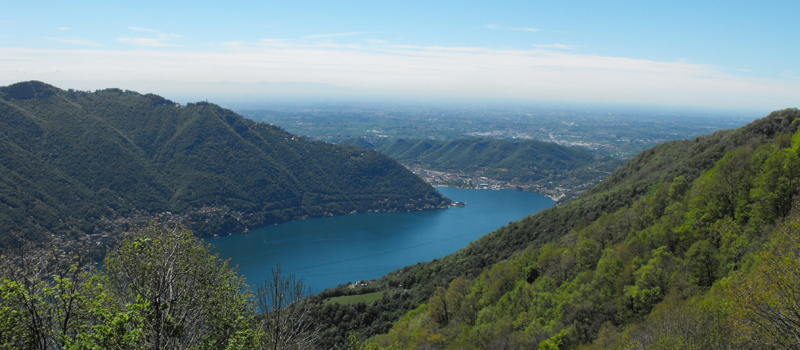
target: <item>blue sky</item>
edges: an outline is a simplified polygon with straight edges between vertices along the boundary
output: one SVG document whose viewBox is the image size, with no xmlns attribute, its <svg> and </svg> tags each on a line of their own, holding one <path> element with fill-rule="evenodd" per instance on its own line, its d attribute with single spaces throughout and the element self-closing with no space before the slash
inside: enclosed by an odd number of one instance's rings
<svg viewBox="0 0 800 350">
<path fill-rule="evenodd" d="M 41 80 L 61 87 L 91 90 L 110 86 L 195 99 L 211 99 L 220 94 L 249 93 L 250 98 L 280 93 L 281 84 L 263 88 L 265 83 L 301 82 L 319 84 L 310 89 L 349 97 L 374 96 L 405 98 L 476 98 L 571 102 L 631 103 L 688 107 L 771 109 L 797 106 L 800 99 L 800 26 L 798 1 L 491 1 L 290 1 L 230 1 L 225 3 L 204 1 L 73 1 L 5 1 L 0 19 L 0 85 L 26 80 Z M 303 95 L 303 88 L 293 87 L 287 93 Z"/>
</svg>

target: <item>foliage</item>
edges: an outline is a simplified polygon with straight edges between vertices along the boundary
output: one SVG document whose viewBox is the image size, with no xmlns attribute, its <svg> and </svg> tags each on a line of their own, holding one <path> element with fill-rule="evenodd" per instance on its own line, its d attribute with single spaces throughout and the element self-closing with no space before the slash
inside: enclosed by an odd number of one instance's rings
<svg viewBox="0 0 800 350">
<path fill-rule="evenodd" d="M 355 331 L 365 338 L 384 333 L 404 314 L 427 302 L 436 290 L 463 276 L 474 281 L 487 268 L 527 248 L 541 249 L 550 242 L 545 262 L 554 269 L 544 269 L 536 264 L 526 266 L 522 276 L 532 284 L 541 276 L 553 284 L 571 280 L 578 276 L 585 278 L 589 270 L 596 270 L 591 287 L 597 290 L 598 305 L 584 305 L 561 311 L 571 313 L 572 317 L 591 315 L 589 323 L 577 325 L 587 342 L 599 330 L 616 328 L 625 322 L 638 320 L 653 308 L 651 304 L 664 298 L 673 286 L 688 290 L 695 288 L 680 279 L 690 280 L 683 255 L 698 240 L 700 231 L 719 249 L 716 255 L 707 257 L 718 263 L 712 271 L 716 279 L 739 267 L 753 240 L 756 228 L 770 226 L 749 218 L 768 216 L 768 208 L 774 208 L 773 203 L 786 203 L 787 196 L 771 198 L 746 191 L 768 184 L 765 177 L 773 167 L 761 164 L 771 155 L 787 151 L 788 139 L 796 153 L 798 141 L 796 120 L 800 114 L 795 108 L 775 112 L 740 129 L 724 131 L 690 140 L 670 142 L 643 152 L 581 198 L 511 223 L 471 243 L 462 250 L 440 259 L 405 267 L 378 279 L 369 292 L 383 289 L 392 293 L 400 289 L 406 298 L 404 302 L 384 301 L 364 306 L 360 314 L 370 315 L 365 323 L 347 323 L 347 327 L 340 327 L 339 319 L 322 317 L 324 345 L 345 347 L 349 332 Z M 719 211 L 721 207 L 705 200 L 727 192 L 711 190 L 725 188 L 703 185 L 718 183 L 719 169 L 709 173 L 726 154 L 744 148 L 753 153 L 744 164 L 735 163 L 744 159 L 729 156 L 725 162 L 734 161 L 735 165 L 722 167 L 728 170 L 742 169 L 746 186 L 739 188 L 735 195 L 749 200 L 737 202 L 735 213 Z M 652 262 L 655 266 L 666 264 L 659 272 L 639 271 L 642 280 L 636 288 L 635 272 L 652 258 L 652 252 L 663 246 L 675 256 L 664 262 Z M 526 340 L 546 339 L 545 333 L 535 333 Z M 626 284 L 629 307 L 621 309 Z M 789 167 L 779 172 L 788 179 L 793 168 Z M 714 222 L 702 221 L 713 214 L 722 219 Z M 668 287 L 664 288 L 665 268 L 670 272 Z M 337 315 L 343 308 L 333 307 L 329 311 Z M 509 325 L 515 320 L 506 319 L 504 324 Z M 695 279 L 702 277 L 696 269 Z"/>
<path fill-rule="evenodd" d="M 750 269 L 734 276 L 732 284 L 736 286 L 732 288 L 733 300 L 737 306 L 735 321 L 748 339 L 752 339 L 765 347 L 775 347 L 787 349 L 800 349 L 800 287 L 800 222 L 797 218 L 798 212 L 792 212 L 793 218 L 779 228 L 767 248 L 756 255 L 754 263 Z"/>
<path fill-rule="evenodd" d="M 47 246 L 41 247 L 18 236 L 15 244 L 1 257 L 0 284 L 0 349 L 41 349 L 62 348 L 78 342 L 82 332 L 91 327 L 92 307 L 89 297 L 91 293 L 88 259 L 81 253 L 82 248 L 72 252 L 63 252 Z"/>
<path fill-rule="evenodd" d="M 712 135 L 706 140 L 694 140 L 656 148 L 632 161 L 650 172 L 639 172 L 629 164 L 611 177 L 616 186 L 590 194 L 582 199 L 509 225 L 453 255 L 417 268 L 405 268 L 417 272 L 416 284 L 441 283 L 459 263 L 468 280 L 468 294 L 455 303 L 447 302 L 448 288 L 438 284 L 416 309 L 399 320 L 388 333 L 365 342 L 380 347 L 395 344 L 405 348 L 518 348 L 731 349 L 792 348 L 798 334 L 796 288 L 800 283 L 796 216 L 800 214 L 791 204 L 798 202 L 797 161 L 800 137 L 794 122 L 800 115 L 795 109 L 775 113 L 740 130 Z M 521 226 L 527 237 L 527 249 L 510 253 L 507 260 L 481 264 L 473 249 L 494 242 L 506 244 L 514 237 L 508 229 Z M 525 222 L 547 220 L 548 216 L 560 217 L 572 229 L 542 239 Z M 594 213 L 582 222 L 568 220 L 570 212 Z M 590 209 L 586 207 L 603 198 L 619 200 Z M 470 259 L 485 267 L 478 275 L 470 270 Z M 647 189 L 642 195 L 632 196 L 641 186 Z M 659 183 L 668 173 L 676 177 Z M 689 158 L 678 155 L 689 148 Z M 683 159 L 671 166 L 668 159 Z M 391 278 L 402 278 L 402 271 Z M 706 152 L 694 147 L 716 150 Z M 694 168 L 705 163 L 705 169 Z"/>
<path fill-rule="evenodd" d="M 302 299 L 307 294 L 301 281 L 280 274 L 280 269 L 258 289 L 255 300 L 241 277 L 220 258 L 210 253 L 208 246 L 183 227 L 153 222 L 149 227 L 128 234 L 118 247 L 109 254 L 102 269 L 95 269 L 77 252 L 61 252 L 48 245 L 22 241 L 2 259 L 0 281 L 0 349 L 258 349 L 309 349 L 312 344 L 305 340 L 314 338 L 314 330 L 310 327 L 310 310 Z M 258 308 L 269 311 L 259 313 Z"/>
<path fill-rule="evenodd" d="M 90 233 L 98 241 L 101 233 L 122 232 L 157 214 L 167 212 L 192 219 L 194 230 L 201 235 L 222 234 L 302 218 L 370 211 L 400 211 L 430 209 L 448 205 L 449 201 L 402 166 L 379 153 L 350 146 L 339 146 L 294 136 L 272 125 L 250 121 L 230 111 L 208 103 L 198 103 L 182 106 L 156 95 L 111 89 L 93 92 L 65 91 L 40 82 L 24 82 L 0 89 L 0 163 L 0 224 L 32 236 L 58 232 L 68 241 Z"/>
<path fill-rule="evenodd" d="M 178 227 L 150 227 L 125 240 L 106 259 L 107 280 L 110 296 L 119 303 L 119 310 L 133 311 L 129 316 L 130 327 L 138 332 L 136 346 L 155 349 L 221 347 L 232 338 L 246 320 L 250 308 L 247 294 L 240 293 L 245 287 L 244 281 L 218 257 L 210 254 L 207 247 L 190 232 Z"/>
<path fill-rule="evenodd" d="M 371 302 L 363 301 L 347 304 L 331 302 L 327 304 L 324 300 L 333 295 L 346 295 L 343 289 L 338 287 L 332 290 L 311 297 L 309 301 L 314 309 L 314 320 L 317 327 L 319 327 L 320 347 L 325 349 L 344 348 L 350 344 L 352 333 L 364 332 L 357 341 L 368 335 L 384 333 L 390 329 L 393 322 L 402 316 L 413 302 L 411 293 L 407 291 L 396 289 L 378 292 L 382 294 L 380 298 Z M 372 294 L 367 287 L 366 294 L 351 295 L 347 297 L 355 297 Z"/>
<path fill-rule="evenodd" d="M 349 295 L 329 298 L 324 300 L 324 304 L 333 303 L 346 305 L 351 304 L 356 304 L 361 302 L 365 303 L 369 303 L 373 302 L 382 298 L 383 294 L 382 292 L 375 292 L 371 293 L 354 295 Z"/>
</svg>

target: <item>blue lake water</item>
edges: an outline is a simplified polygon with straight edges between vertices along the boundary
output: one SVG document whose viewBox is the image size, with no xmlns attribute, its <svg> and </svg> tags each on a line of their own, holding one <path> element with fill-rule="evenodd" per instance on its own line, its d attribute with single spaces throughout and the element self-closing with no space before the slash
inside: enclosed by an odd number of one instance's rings
<svg viewBox="0 0 800 350">
<path fill-rule="evenodd" d="M 454 201 L 465 202 L 467 206 L 432 211 L 393 213 L 366 213 L 302 220 L 252 230 L 247 234 L 234 235 L 208 240 L 223 259 L 231 258 L 231 263 L 239 266 L 239 271 L 251 285 L 263 281 L 270 273 L 271 269 L 280 263 L 284 274 L 293 273 L 316 292 L 345 283 L 376 278 L 408 265 L 443 257 L 464 247 L 470 242 L 511 222 L 552 206 L 554 202 L 548 198 L 535 193 L 511 190 L 467 190 L 451 188 L 439 188 L 440 192 Z"/>
</svg>

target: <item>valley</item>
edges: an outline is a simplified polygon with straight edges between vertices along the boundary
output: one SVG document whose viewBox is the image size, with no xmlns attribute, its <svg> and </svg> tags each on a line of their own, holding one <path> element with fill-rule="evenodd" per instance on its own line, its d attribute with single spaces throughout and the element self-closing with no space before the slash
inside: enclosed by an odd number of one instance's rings
<svg viewBox="0 0 800 350">
<path fill-rule="evenodd" d="M 467 206 L 462 208 L 396 161 L 374 150 L 307 140 L 269 124 L 254 122 L 207 102 L 182 106 L 154 95 L 111 89 L 92 92 L 66 91 L 35 81 L 0 87 L 0 121 L 9 132 L 2 135 L 2 192 L 5 258 L 0 262 L 4 307 L 0 311 L 0 334 L 20 334 L 8 343 L 22 348 L 34 336 L 54 344 L 135 344 L 161 338 L 178 345 L 190 331 L 205 345 L 235 339 L 256 346 L 273 345 L 278 312 L 301 312 L 292 344 L 315 344 L 324 349 L 529 348 L 621 348 L 642 343 L 647 350 L 672 341 L 708 349 L 711 339 L 728 339 L 730 347 L 762 349 L 761 344 L 787 344 L 784 336 L 773 336 L 761 324 L 782 328 L 766 310 L 784 315 L 793 309 L 791 297 L 771 294 L 777 288 L 794 292 L 800 278 L 796 261 L 798 229 L 796 197 L 800 170 L 799 110 L 783 109 L 736 129 L 658 144 L 625 161 L 551 142 L 492 139 L 400 140 L 372 146 L 410 164 L 431 183 L 501 189 L 493 191 L 440 188 Z M 558 179 L 593 185 L 566 199 L 563 192 L 552 192 L 559 204 L 532 192 L 502 189 L 517 184 L 555 183 Z M 166 335 L 149 333 L 152 325 L 172 323 L 179 307 L 194 311 L 181 329 Z M 29 316 L 75 320 L 62 327 L 31 327 Z M 218 252 L 231 257 L 253 281 L 246 281 Z M 162 290 L 194 297 L 162 300 Z M 95 269 L 92 259 L 105 255 L 104 269 Z M 197 235 L 220 244 L 216 253 Z M 304 292 L 306 277 L 318 294 Z M 81 307 L 65 310 L 55 305 L 81 303 Z M 240 226 L 248 234 L 228 235 Z M 676 324 L 689 324 L 695 331 L 687 332 Z M 154 310 L 165 310 L 163 316 L 152 317 Z M 290 292 L 299 299 L 282 299 Z"/>
<path fill-rule="evenodd" d="M 296 134 L 323 141 L 358 145 L 365 148 L 374 148 L 399 140 L 424 140 L 447 141 L 466 139 L 535 140 L 585 149 L 599 155 L 627 159 L 648 148 L 667 141 L 693 138 L 719 130 L 738 128 L 761 115 L 734 111 L 727 113 L 666 109 L 662 110 L 609 105 L 598 106 L 539 104 L 501 104 L 477 105 L 441 103 L 434 104 L 408 104 L 394 103 L 285 104 L 262 109 L 243 108 L 237 109 L 244 117 L 276 125 Z"/>
<path fill-rule="evenodd" d="M 344 284 L 373 280 L 405 266 L 440 258 L 457 251 L 487 233 L 509 222 L 518 220 L 553 206 L 553 201 L 535 193 L 511 190 L 481 191 L 450 188 L 437 188 L 443 195 L 456 202 L 467 203 L 463 207 L 426 211 L 389 213 L 360 213 L 341 216 L 301 220 L 277 225 L 271 225 L 251 230 L 246 234 L 205 239 L 214 246 L 213 251 L 238 266 L 239 272 L 252 284 L 265 280 L 270 268 L 280 264 L 283 270 L 303 279 L 304 284 L 316 293 Z"/>
<path fill-rule="evenodd" d="M 429 184 L 471 189 L 515 189 L 531 191 L 547 196 L 559 204 L 577 198 L 607 177 L 633 155 L 649 147 L 672 140 L 689 139 L 710 131 L 738 127 L 752 119 L 743 115 L 728 115 L 698 112 L 666 110 L 657 112 L 610 106 L 600 107 L 566 107 L 540 106 L 536 107 L 508 105 L 491 107 L 462 105 L 447 108 L 440 104 L 427 106 L 351 104 L 337 105 L 282 106 L 267 110 L 242 110 L 243 115 L 275 124 L 311 138 L 377 150 L 397 160 Z"/>
<path fill-rule="evenodd" d="M 5 1 L 0 16 L 0 350 L 753 350 L 800 349 L 800 71 L 797 63 L 800 2 L 584 1 L 278 1 L 211 2 Z"/>
</svg>

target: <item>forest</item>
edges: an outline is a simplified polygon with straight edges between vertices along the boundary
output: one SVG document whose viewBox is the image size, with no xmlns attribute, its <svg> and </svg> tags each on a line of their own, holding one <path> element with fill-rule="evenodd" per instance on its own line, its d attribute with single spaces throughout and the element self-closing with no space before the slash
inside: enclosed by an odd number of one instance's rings
<svg viewBox="0 0 800 350">
<path fill-rule="evenodd" d="M 85 246 L 63 251 L 50 244 L 32 241 L 16 235 L 0 260 L 0 349 L 303 349 L 316 347 L 309 308 L 302 301 L 309 292 L 303 288 L 303 283 L 290 275 L 283 275 L 279 266 L 273 268 L 270 278 L 257 284 L 252 291 L 235 269 L 216 255 L 210 253 L 209 246 L 184 227 L 176 224 L 153 221 L 147 226 L 125 234 L 118 245 L 108 253 L 101 268 L 85 255 Z"/>
<path fill-rule="evenodd" d="M 324 305 L 325 314 L 334 316 L 328 322 L 327 335 L 342 345 L 350 332 L 359 334 L 363 347 L 438 348 L 623 348 L 642 349 L 669 348 L 714 348 L 704 341 L 718 341 L 717 348 L 769 348 L 792 337 L 790 332 L 772 340 L 756 324 L 763 321 L 753 311 L 708 309 L 712 306 L 745 305 L 730 287 L 760 280 L 762 290 L 738 294 L 782 305 L 792 305 L 792 297 L 769 294 L 769 288 L 784 288 L 773 283 L 795 283 L 765 280 L 755 268 L 764 257 L 791 262 L 797 239 L 795 197 L 797 188 L 798 110 L 781 110 L 736 130 L 723 131 L 690 140 L 669 142 L 641 153 L 580 199 L 512 223 L 485 236 L 450 256 L 401 269 L 378 280 L 365 293 L 383 290 L 385 298 L 366 305 Z M 763 344 L 735 342 L 723 332 L 744 331 L 746 321 L 748 333 L 740 339 L 759 339 Z M 661 322 L 692 328 L 657 334 Z M 383 323 L 384 316 L 406 308 L 402 319 Z M 722 320 L 718 327 L 720 333 L 707 333 L 710 320 Z M 796 272 L 784 274 L 787 278 L 796 278 Z M 677 320 L 678 315 L 695 318 Z M 680 308 L 681 314 L 668 312 Z"/>
<path fill-rule="evenodd" d="M 738 130 L 710 136 L 721 141 L 710 148 L 725 147 L 724 155 L 705 171 L 677 169 L 676 176 L 652 183 L 643 194 L 628 204 L 603 212 L 594 220 L 579 222 L 560 235 L 533 245 L 475 273 L 468 270 L 436 287 L 426 301 L 402 317 L 387 334 L 371 338 L 362 347 L 436 348 L 483 349 L 487 348 L 594 349 L 735 349 L 796 348 L 800 331 L 797 307 L 800 278 L 800 225 L 797 201 L 800 137 L 797 131 L 798 110 L 783 110 Z M 675 145 L 665 145 L 643 153 L 605 185 L 612 191 L 637 182 L 635 178 L 660 179 L 671 174 L 667 168 L 657 175 L 641 168 L 659 168 L 657 158 L 678 160 Z M 525 221 L 511 224 L 510 230 L 525 230 Z M 684 143 L 702 143 L 700 139 Z"/>
<path fill-rule="evenodd" d="M 59 89 L 34 80 L 0 88 L 0 171 L 0 226 L 40 238 L 55 232 L 66 241 L 85 239 L 99 241 L 149 221 L 157 214 L 174 216 L 176 221 L 184 221 L 200 236 L 222 235 L 295 219 L 346 214 L 352 212 L 421 210 L 448 206 L 451 202 L 395 161 L 374 151 L 310 140 L 290 134 L 272 125 L 254 122 L 213 104 L 202 102 L 182 106 L 156 95 L 111 89 L 89 92 Z"/>
</svg>

